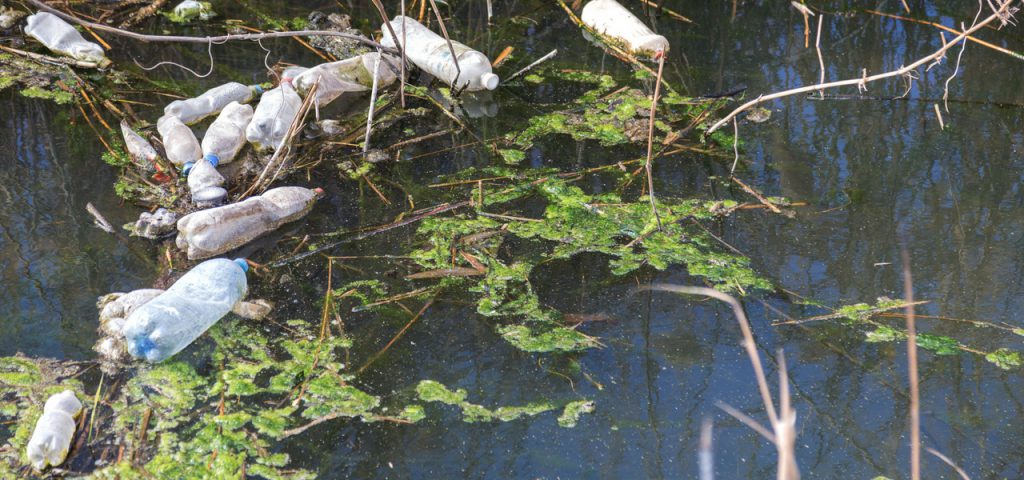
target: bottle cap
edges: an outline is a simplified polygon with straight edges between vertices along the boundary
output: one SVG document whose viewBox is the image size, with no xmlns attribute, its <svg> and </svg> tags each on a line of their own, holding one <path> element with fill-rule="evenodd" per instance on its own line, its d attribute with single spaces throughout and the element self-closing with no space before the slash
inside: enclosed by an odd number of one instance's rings
<svg viewBox="0 0 1024 480">
<path fill-rule="evenodd" d="M 488 72 L 481 75 L 480 80 L 482 85 L 488 90 L 493 90 L 499 85 L 500 79 L 496 74 Z"/>
<path fill-rule="evenodd" d="M 316 188 L 313 189 L 313 190 L 317 197 L 321 197 L 325 195 L 325 191 L 322 188 L 318 187 Z"/>
<path fill-rule="evenodd" d="M 253 85 L 253 89 L 254 89 L 256 95 L 262 95 L 264 91 L 264 90 L 261 85 L 257 84 L 258 85 Z"/>
<path fill-rule="evenodd" d="M 211 165 L 215 167 L 218 166 L 219 162 L 219 156 L 213 153 L 206 153 L 203 158 L 208 161 Z"/>
<path fill-rule="evenodd" d="M 244 272 L 248 272 L 249 268 L 249 266 L 246 260 L 241 258 L 237 258 L 233 260 L 243 271 Z"/>
<path fill-rule="evenodd" d="M 186 162 L 182 167 L 182 176 L 187 178 L 191 170 L 194 166 L 194 162 Z"/>
</svg>

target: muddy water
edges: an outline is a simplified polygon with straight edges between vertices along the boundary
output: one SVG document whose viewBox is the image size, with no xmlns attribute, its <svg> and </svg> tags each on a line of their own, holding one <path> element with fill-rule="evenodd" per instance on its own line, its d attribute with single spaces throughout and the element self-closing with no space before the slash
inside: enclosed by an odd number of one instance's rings
<svg viewBox="0 0 1024 480">
<path fill-rule="evenodd" d="M 716 478 L 766 478 L 774 475 L 774 449 L 762 438 L 714 406 L 723 401 L 764 422 L 750 367 L 738 344 L 738 328 L 726 307 L 662 294 L 632 294 L 638 283 L 695 283 L 682 269 L 615 278 L 599 255 L 586 255 L 544 266 L 532 279 L 544 303 L 565 312 L 597 313 L 608 320 L 581 326 L 608 346 L 572 357 L 580 371 L 566 379 L 570 358 L 516 352 L 457 291 L 442 298 L 384 356 L 356 380 L 360 387 L 399 405 L 411 399 L 417 382 L 431 378 L 468 391 L 470 401 L 492 407 L 541 400 L 594 399 L 598 409 L 573 429 L 559 428 L 552 413 L 506 423 L 467 424 L 451 409 L 428 404 L 428 419 L 413 427 L 334 420 L 278 445 L 300 465 L 329 478 L 697 478 L 696 452 L 701 420 L 711 418 L 715 425 Z M 738 176 L 771 194 L 806 203 L 793 219 L 747 212 L 713 226 L 717 235 L 752 258 L 757 270 L 787 290 L 832 305 L 874 301 L 879 296 L 900 297 L 899 245 L 905 243 L 912 260 L 915 296 L 931 302 L 919 310 L 928 315 L 982 320 L 1020 328 L 1024 191 L 1020 191 L 1023 96 L 1018 81 L 1024 62 L 969 44 L 958 77 L 950 83 L 947 130 L 941 131 L 933 111 L 951 67 L 943 64 L 924 76 L 906 100 L 891 100 L 905 89 L 901 81 L 869 85 L 870 100 L 815 100 L 796 96 L 767 105 L 774 114 L 765 124 L 739 123 L 742 151 Z M 0 262 L 5 295 L 0 305 L 1 352 L 80 359 L 90 358 L 96 294 L 150 285 L 158 272 L 124 244 L 90 226 L 83 207 L 90 200 L 117 225 L 138 212 L 113 198 L 114 171 L 98 163 L 101 146 L 68 109 L 6 95 L 1 103 Z M 865 344 L 862 331 L 827 322 L 776 328 L 770 322 L 821 313 L 770 294 L 745 301 L 763 356 L 785 348 L 798 416 L 797 456 L 806 478 L 905 477 L 908 470 L 907 397 L 904 344 Z M 818 81 L 820 69 L 814 49 L 805 49 L 802 17 L 779 2 L 741 2 L 734 15 L 730 2 L 668 1 L 665 5 L 694 19 L 693 25 L 662 17 L 654 22 L 673 44 L 666 78 L 692 96 L 748 87 L 747 97 Z M 1024 402 L 1020 370 L 1004 372 L 973 355 L 934 356 L 921 355 L 923 442 L 942 451 L 978 480 L 1024 477 Z M 511 44 L 517 55 L 505 74 L 558 46 L 557 66 L 602 70 L 624 80 L 630 70 L 584 41 L 560 9 L 540 1 L 496 4 L 497 26 L 487 28 L 482 2 L 454 4 L 451 34 L 492 55 Z M 904 24 L 862 14 L 826 16 L 821 39 L 828 80 L 898 68 L 942 44 L 932 27 Z M 288 236 L 387 222 L 404 207 L 383 205 L 365 186 L 331 178 L 314 180 L 330 193 L 309 219 Z M 658 160 L 655 171 L 659 193 L 748 200 L 743 192 L 722 181 L 733 158 L 684 153 Z M 294 286 L 256 285 L 257 292 L 279 301 L 281 318 L 317 318 L 327 274 L 323 260 L 288 266 Z M 641 149 L 608 149 L 563 138 L 537 145 L 527 158 L 531 165 L 577 169 L 636 157 Z M 387 172 L 396 182 L 424 185 L 461 168 L 496 163 L 485 148 L 468 147 L 403 162 Z M 475 134 L 487 139 L 503 132 L 503 117 L 533 115 L 533 103 L 555 103 L 566 97 L 555 85 L 510 88 L 496 93 L 499 117 L 474 120 Z M 352 361 L 358 365 L 387 343 L 408 318 L 361 313 L 344 320 L 357 343 Z M 948 320 L 923 319 L 919 328 L 989 351 L 999 347 L 1021 348 L 1021 337 Z M 332 253 L 352 256 L 400 252 L 410 233 L 401 231 L 371 241 L 344 245 Z M 392 263 L 362 260 L 335 269 L 335 283 L 396 273 Z M 248 62 L 257 51 L 238 48 L 224 58 L 235 75 L 257 79 L 263 74 Z M 914 6 L 947 25 L 974 15 L 968 9 L 937 10 Z M 272 57 L 310 65 L 315 59 L 295 46 L 281 45 Z M 926 478 L 955 478 L 949 468 L 926 453 Z M 985 32 L 984 37 L 1016 49 L 1024 48 L 1018 34 Z M 421 147 L 421 153 L 471 141 L 466 134 Z M 272 257 L 272 247 L 252 254 L 257 261 Z M 355 9 L 358 18 L 375 18 L 369 9 Z"/>
</svg>

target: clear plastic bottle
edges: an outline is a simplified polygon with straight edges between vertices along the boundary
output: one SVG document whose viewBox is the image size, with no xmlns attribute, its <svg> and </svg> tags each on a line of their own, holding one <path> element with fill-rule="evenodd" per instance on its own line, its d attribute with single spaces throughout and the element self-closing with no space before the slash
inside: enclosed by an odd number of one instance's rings
<svg viewBox="0 0 1024 480">
<path fill-rule="evenodd" d="M 312 87 L 319 81 L 315 100 L 319 106 L 327 105 L 345 92 L 360 92 L 369 91 L 373 84 L 373 74 L 378 57 L 381 62 L 377 68 L 378 74 L 378 88 L 382 88 L 395 82 L 400 72 L 399 59 L 389 54 L 379 55 L 376 51 L 336 62 L 321 64 L 306 70 L 295 76 L 292 83 L 298 93 L 305 96 Z"/>
<path fill-rule="evenodd" d="M 133 162 L 141 171 L 145 176 L 154 178 L 167 176 L 163 172 L 158 162 L 159 158 L 159 154 L 149 141 L 137 133 L 128 125 L 127 121 L 122 120 L 120 126 L 127 151 Z"/>
<path fill-rule="evenodd" d="M 263 93 L 259 103 L 255 109 L 253 117 L 246 130 L 246 138 L 258 150 L 277 149 L 284 138 L 300 109 L 302 100 L 289 83 L 283 81 L 279 86 Z"/>
<path fill-rule="evenodd" d="M 248 267 L 243 259 L 231 260 L 220 258 L 206 261 L 194 267 L 164 292 L 135 310 L 126 320 L 123 331 L 130 355 L 153 363 L 163 361 L 186 347 L 229 312 L 244 298 L 247 292 L 246 272 Z"/>
<path fill-rule="evenodd" d="M 198 141 L 190 128 L 177 117 L 172 115 L 165 115 L 157 121 L 157 129 L 163 142 L 167 159 L 175 165 L 182 166 L 189 162 L 194 162 L 202 157 L 202 150 Z"/>
<path fill-rule="evenodd" d="M 580 17 L 582 22 L 599 33 L 608 36 L 625 44 L 633 54 L 643 56 L 652 57 L 669 52 L 669 43 L 664 36 L 656 34 L 642 21 L 615 0 L 592 0 L 584 7 Z"/>
<path fill-rule="evenodd" d="M 222 111 L 207 130 L 201 143 L 204 158 L 210 159 L 215 157 L 215 160 L 211 161 L 214 165 L 228 164 L 234 160 L 237 154 L 246 143 L 245 132 L 246 128 L 252 119 L 255 110 L 250 106 L 231 101 Z"/>
<path fill-rule="evenodd" d="M 164 110 L 165 115 L 177 116 L 181 121 L 187 124 L 193 124 L 211 115 L 217 114 L 231 102 L 246 103 L 262 92 L 262 88 L 258 85 L 248 86 L 232 81 L 209 90 L 197 97 L 183 100 L 176 100 L 167 105 Z"/>
<path fill-rule="evenodd" d="M 225 180 L 221 174 L 216 170 L 216 156 L 208 155 L 191 165 L 187 164 L 183 171 L 187 176 L 187 181 L 193 202 L 197 208 L 207 208 L 221 205 L 226 200 L 227 192 L 223 187 Z"/>
<path fill-rule="evenodd" d="M 264 234 L 275 230 L 284 224 L 298 219 L 309 213 L 315 202 L 324 193 L 319 189 L 309 189 L 301 187 L 278 187 L 267 191 L 260 196 L 247 199 L 238 203 L 191 213 L 178 221 L 178 235 L 175 242 L 178 248 L 187 251 L 188 259 L 201 259 L 224 253 L 239 247 Z"/>
<path fill-rule="evenodd" d="M 397 15 L 390 23 L 400 42 L 403 37 L 403 22 L 405 26 L 404 42 L 406 57 L 420 68 L 456 88 L 469 91 L 492 90 L 499 85 L 499 77 L 492 72 L 490 60 L 483 54 L 453 40 L 451 43 L 457 57 L 460 73 L 452 59 L 451 51 L 446 40 L 412 18 Z M 395 47 L 396 43 L 386 25 L 382 25 L 383 38 L 381 44 L 390 47 Z M 457 77 L 458 86 L 454 85 Z"/>
<path fill-rule="evenodd" d="M 52 51 L 69 56 L 81 61 L 93 63 L 101 67 L 109 65 L 110 61 L 105 57 L 103 48 L 98 44 L 85 40 L 75 28 L 57 16 L 46 12 L 40 12 L 28 17 L 25 33 L 31 36 L 39 41 Z"/>
<path fill-rule="evenodd" d="M 63 463 L 67 455 L 76 427 L 75 417 L 79 415 L 82 409 L 82 405 L 71 390 L 66 390 L 50 397 L 45 403 L 42 414 L 38 420 L 27 447 L 27 456 L 35 469 L 40 472 L 49 466 L 55 466 Z"/>
</svg>

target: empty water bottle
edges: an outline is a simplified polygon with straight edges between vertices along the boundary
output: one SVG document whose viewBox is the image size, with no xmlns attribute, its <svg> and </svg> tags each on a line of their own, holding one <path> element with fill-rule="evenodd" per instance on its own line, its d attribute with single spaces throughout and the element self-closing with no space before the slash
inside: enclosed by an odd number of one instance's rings
<svg viewBox="0 0 1024 480">
<path fill-rule="evenodd" d="M 199 208 L 207 208 L 221 205 L 227 197 L 227 191 L 223 187 L 225 180 L 221 174 L 216 170 L 216 155 L 208 155 L 193 164 L 186 164 L 184 172 L 187 176 L 187 180 L 193 203 Z"/>
<path fill-rule="evenodd" d="M 254 111 L 252 107 L 235 102 L 230 102 L 222 111 L 207 130 L 201 144 L 203 154 L 214 166 L 231 163 L 246 142 L 245 131 L 253 116 Z"/>
<path fill-rule="evenodd" d="M 456 88 L 469 91 L 492 90 L 499 85 L 499 77 L 492 73 L 490 61 L 484 54 L 456 41 L 450 41 L 458 62 L 458 68 L 452 58 L 451 50 L 446 40 L 412 18 L 397 15 L 390 23 L 398 38 L 398 43 L 403 41 L 406 57 L 420 68 Z M 381 44 L 390 47 L 395 47 L 396 43 L 386 25 L 382 25 L 383 38 Z"/>
<path fill-rule="evenodd" d="M 31 36 L 39 41 L 52 51 L 69 56 L 81 61 L 93 63 L 101 67 L 109 65 L 110 61 L 105 57 L 103 48 L 99 45 L 85 40 L 75 28 L 57 16 L 46 12 L 40 12 L 28 17 L 25 33 Z"/>
<path fill-rule="evenodd" d="M 206 261 L 194 267 L 164 292 L 135 310 L 126 320 L 123 331 L 130 355 L 153 363 L 163 361 L 185 348 L 225 315 L 244 298 L 247 292 L 246 272 L 248 267 L 243 259 L 230 260 L 221 258 Z"/>
<path fill-rule="evenodd" d="M 157 121 L 157 129 L 163 142 L 167 159 L 176 165 L 182 166 L 189 162 L 194 162 L 202 157 L 202 151 L 198 141 L 190 128 L 177 117 L 172 115 L 165 115 Z"/>
<path fill-rule="evenodd" d="M 267 191 L 260 196 L 247 199 L 238 203 L 191 213 L 178 221 L 178 235 L 175 242 L 179 249 L 186 250 L 190 259 L 203 259 L 232 250 L 264 234 L 272 231 L 284 224 L 298 219 L 309 213 L 315 202 L 323 193 L 319 188 L 313 190 L 301 187 L 278 187 Z"/>
<path fill-rule="evenodd" d="M 164 110 L 165 115 L 171 115 L 177 117 L 186 124 L 193 124 L 211 115 L 217 114 L 231 102 L 247 103 L 256 95 L 262 93 L 262 89 L 259 85 L 247 86 L 236 82 L 232 82 L 210 89 L 198 97 L 182 100 L 176 100 L 167 105 Z"/>
<path fill-rule="evenodd" d="M 643 22 L 615 0 L 592 0 L 583 9 L 581 16 L 582 22 L 599 33 L 623 43 L 633 53 L 641 56 L 656 57 L 669 51 L 669 43 L 665 37 L 655 33 Z"/>
<path fill-rule="evenodd" d="M 373 71 L 377 70 L 378 87 L 382 88 L 395 82 L 400 71 L 397 57 L 388 54 L 380 55 L 376 51 L 341 61 L 321 64 L 306 70 L 295 76 L 292 83 L 297 92 L 305 96 L 316 83 L 317 85 L 315 101 L 321 106 L 329 103 L 346 92 L 360 92 L 369 91 L 373 84 Z"/>
<path fill-rule="evenodd" d="M 71 390 L 66 390 L 50 397 L 45 403 L 42 414 L 38 420 L 27 447 L 27 455 L 33 467 L 40 472 L 49 466 L 55 466 L 63 463 L 67 455 L 76 425 L 75 418 L 81 413 L 82 405 Z"/>
<path fill-rule="evenodd" d="M 289 83 L 283 82 L 276 88 L 264 92 L 256 108 L 252 119 L 246 130 L 246 138 L 258 150 L 277 149 L 287 133 L 296 117 L 301 106 L 302 100 Z"/>
<path fill-rule="evenodd" d="M 150 142 L 130 128 L 126 120 L 122 120 L 120 125 L 127 152 L 134 163 L 145 176 L 154 178 L 158 180 L 166 180 L 166 174 L 164 174 L 158 162 L 159 158 L 159 154 Z"/>
</svg>

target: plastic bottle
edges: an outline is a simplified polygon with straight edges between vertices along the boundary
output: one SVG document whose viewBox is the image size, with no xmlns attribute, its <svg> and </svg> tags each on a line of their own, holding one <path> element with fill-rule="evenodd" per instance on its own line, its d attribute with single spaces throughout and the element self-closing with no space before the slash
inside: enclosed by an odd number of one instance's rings
<svg viewBox="0 0 1024 480">
<path fill-rule="evenodd" d="M 34 468 L 40 472 L 49 466 L 55 466 L 61 464 L 66 458 L 76 426 L 75 418 L 79 415 L 82 409 L 82 405 L 71 390 L 66 390 L 50 397 L 45 403 L 42 414 L 38 420 L 27 447 L 27 455 Z"/>
<path fill-rule="evenodd" d="M 201 2 L 194 0 L 185 0 L 174 7 L 172 20 L 180 22 L 186 22 L 198 18 L 202 20 L 208 20 L 216 15 L 212 9 L 212 5 L 208 2 Z"/>
<path fill-rule="evenodd" d="M 233 161 L 246 142 L 245 131 L 253 116 L 254 112 L 253 107 L 235 102 L 230 102 L 222 111 L 209 127 L 201 143 L 202 150 L 204 157 L 214 165 L 227 164 Z"/>
<path fill-rule="evenodd" d="M 378 88 L 382 88 L 395 82 L 400 71 L 397 57 L 388 54 L 380 55 L 375 51 L 341 61 L 321 64 L 306 70 L 295 76 L 292 83 L 298 93 L 305 96 L 312 87 L 319 81 L 315 101 L 321 106 L 326 105 L 341 95 L 346 92 L 361 92 L 368 91 L 372 88 L 375 65 L 379 57 L 381 62 L 377 68 L 378 74 Z"/>
<path fill-rule="evenodd" d="M 455 41 L 451 41 L 461 72 L 457 71 L 447 41 L 412 18 L 397 15 L 390 23 L 400 42 L 403 38 L 403 22 L 405 25 L 404 44 L 406 57 L 420 68 L 456 88 L 469 91 L 492 90 L 499 85 L 499 77 L 492 73 L 490 61 L 485 55 L 465 45 Z M 382 25 L 383 38 L 381 44 L 390 47 L 395 47 L 396 43 L 386 25 Z M 456 77 L 459 84 L 455 87 Z"/>
<path fill-rule="evenodd" d="M 623 43 L 632 53 L 643 56 L 656 57 L 661 54 L 667 53 L 669 49 L 669 43 L 665 37 L 655 33 L 643 22 L 615 0 L 592 0 L 584 7 L 580 18 L 582 22 L 599 33 L 610 37 Z"/>
<path fill-rule="evenodd" d="M 192 164 L 186 164 L 184 172 L 185 172 L 193 203 L 199 208 L 207 208 L 221 205 L 227 197 L 227 191 L 223 187 L 225 180 L 216 169 L 216 156 L 207 156 Z"/>
<path fill-rule="evenodd" d="M 309 213 L 314 203 L 324 193 L 319 189 L 313 190 L 301 187 L 278 187 L 267 191 L 261 195 L 233 204 L 192 213 L 178 220 L 178 235 L 175 242 L 178 248 L 187 251 L 189 259 L 199 259 L 211 257 L 237 248 L 262 235 L 278 228 L 284 224 L 298 219 Z"/>
<path fill-rule="evenodd" d="M 144 175 L 161 180 L 166 179 L 166 174 L 163 173 L 158 161 L 159 155 L 155 148 L 143 137 L 130 128 L 126 120 L 122 120 L 120 126 L 127 151 L 133 162 L 141 171 Z"/>
<path fill-rule="evenodd" d="M 157 129 L 163 142 L 167 159 L 176 165 L 181 166 L 189 162 L 194 162 L 202 157 L 202 151 L 199 143 L 191 129 L 175 116 L 166 114 L 157 121 Z"/>
<path fill-rule="evenodd" d="M 256 95 L 262 93 L 262 89 L 259 85 L 248 86 L 232 81 L 209 90 L 197 97 L 184 100 L 176 100 L 167 105 L 164 110 L 165 115 L 172 115 L 177 117 L 186 124 L 193 124 L 211 115 L 216 114 L 232 102 L 247 103 Z"/>
<path fill-rule="evenodd" d="M 105 57 L 103 48 L 99 45 L 85 40 L 75 28 L 57 16 L 46 12 L 40 12 L 28 17 L 25 32 L 39 41 L 52 51 L 63 54 L 84 62 L 94 63 L 98 66 L 103 67 L 109 65 L 110 61 Z"/>
<path fill-rule="evenodd" d="M 163 361 L 186 347 L 226 314 L 245 297 L 247 290 L 246 272 L 248 267 L 243 259 L 231 260 L 220 258 L 206 261 L 194 267 L 164 292 L 135 310 L 126 320 L 123 330 L 129 354 L 153 363 Z"/>
<path fill-rule="evenodd" d="M 283 81 L 279 86 L 263 93 L 259 103 L 256 108 L 252 119 L 246 130 L 246 138 L 258 150 L 277 149 L 297 115 L 301 106 L 302 100 L 289 83 Z"/>
</svg>

